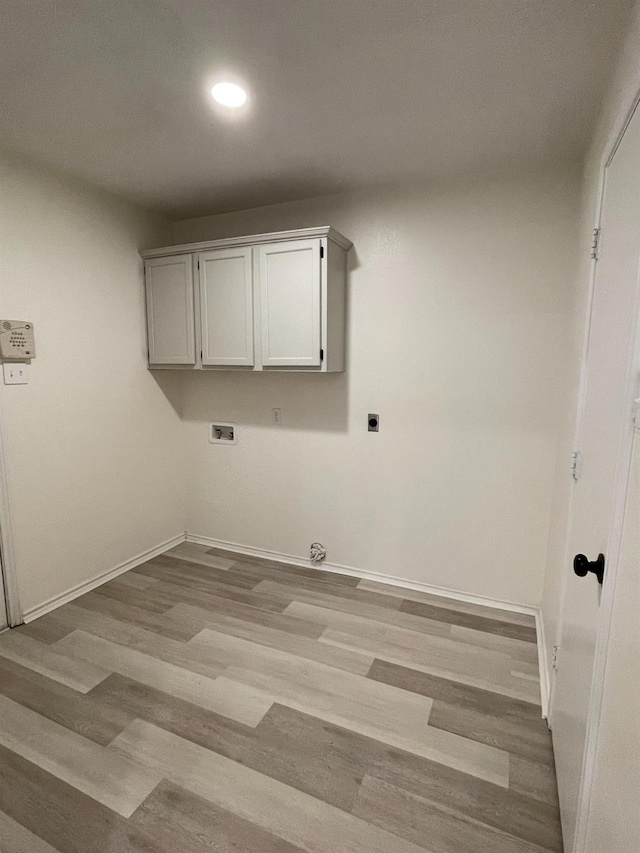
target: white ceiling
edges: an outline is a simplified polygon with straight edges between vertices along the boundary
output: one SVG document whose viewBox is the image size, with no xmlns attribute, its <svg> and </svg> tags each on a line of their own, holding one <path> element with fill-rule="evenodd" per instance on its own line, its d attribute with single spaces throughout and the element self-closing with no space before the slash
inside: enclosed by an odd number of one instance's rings
<svg viewBox="0 0 640 853">
<path fill-rule="evenodd" d="M 3 0 L 0 33 L 0 142 L 174 217 L 236 209 L 393 181 L 481 169 L 572 160 L 584 153 L 629 11 L 630 0 L 54 0 Z M 215 112 L 206 91 L 213 81 L 228 77 L 246 82 L 251 94 L 250 107 L 232 121 Z"/>
</svg>

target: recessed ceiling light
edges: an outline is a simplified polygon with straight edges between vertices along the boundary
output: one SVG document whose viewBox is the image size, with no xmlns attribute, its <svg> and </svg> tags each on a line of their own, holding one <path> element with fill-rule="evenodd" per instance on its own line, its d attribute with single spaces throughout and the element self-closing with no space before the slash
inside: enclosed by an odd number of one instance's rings
<svg viewBox="0 0 640 853">
<path fill-rule="evenodd" d="M 222 105 L 235 108 L 243 105 L 247 99 L 247 93 L 242 87 L 236 84 L 228 82 L 222 82 L 212 86 L 211 93 L 215 101 Z"/>
</svg>

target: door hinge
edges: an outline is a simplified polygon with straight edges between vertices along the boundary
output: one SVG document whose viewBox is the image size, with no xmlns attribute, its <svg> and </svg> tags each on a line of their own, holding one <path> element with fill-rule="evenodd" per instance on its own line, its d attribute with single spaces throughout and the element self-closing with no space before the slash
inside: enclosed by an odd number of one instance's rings
<svg viewBox="0 0 640 853">
<path fill-rule="evenodd" d="M 324 350 L 322 349 L 320 349 L 320 361 L 323 362 L 324 356 Z"/>
<path fill-rule="evenodd" d="M 591 254 L 590 255 L 591 259 L 598 260 L 599 256 L 600 245 L 601 235 L 601 228 L 594 228 L 592 234 Z"/>
<path fill-rule="evenodd" d="M 582 472 L 582 452 L 578 450 L 579 451 L 573 451 L 571 455 L 571 473 L 574 480 L 577 481 L 580 479 Z"/>
<path fill-rule="evenodd" d="M 551 665 L 552 669 L 558 671 L 558 660 L 560 648 L 557 644 L 552 647 Z"/>
<path fill-rule="evenodd" d="M 320 258 L 324 258 L 324 248 L 321 244 L 320 249 Z"/>
</svg>

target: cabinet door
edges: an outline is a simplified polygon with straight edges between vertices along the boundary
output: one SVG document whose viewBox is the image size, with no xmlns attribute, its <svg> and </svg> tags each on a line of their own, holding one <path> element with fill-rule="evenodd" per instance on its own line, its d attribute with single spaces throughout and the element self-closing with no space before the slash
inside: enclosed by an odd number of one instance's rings
<svg viewBox="0 0 640 853">
<path fill-rule="evenodd" d="M 260 269 L 262 351 L 262 362 L 264 367 L 319 367 L 321 363 L 320 353 L 321 295 L 320 239 L 311 239 L 268 244 L 259 247 Z"/>
<path fill-rule="evenodd" d="M 253 284 L 251 247 L 214 250 L 199 254 L 199 271 L 201 310 L 203 365 L 236 366 L 254 366 L 253 327 Z"/>
<path fill-rule="evenodd" d="M 195 364 L 193 287 L 192 255 L 179 255 L 150 259 L 145 262 L 145 269 L 149 355 L 149 364 L 180 364 L 191 365 Z"/>
</svg>

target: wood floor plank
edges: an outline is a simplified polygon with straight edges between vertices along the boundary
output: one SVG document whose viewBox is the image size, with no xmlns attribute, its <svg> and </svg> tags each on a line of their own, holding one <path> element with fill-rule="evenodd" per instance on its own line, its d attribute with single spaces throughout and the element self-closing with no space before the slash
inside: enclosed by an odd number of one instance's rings
<svg viewBox="0 0 640 853">
<path fill-rule="evenodd" d="M 528 702 L 493 691 L 489 691 L 449 679 L 423 672 L 390 662 L 376 659 L 369 672 L 367 677 L 452 705 L 501 718 L 514 719 L 526 726 L 534 725 L 537 729 L 541 721 L 541 711 L 539 703 Z"/>
<path fill-rule="evenodd" d="M 206 590 L 183 585 L 172 582 L 172 575 L 164 570 L 152 569 L 154 576 L 162 573 L 162 577 L 158 577 L 159 583 L 154 586 L 154 591 L 171 598 L 174 605 L 178 601 L 207 609 L 219 610 L 219 602 L 220 598 L 226 599 L 276 613 L 281 613 L 292 600 L 291 596 L 269 595 L 264 592 L 258 593 L 230 585 L 212 581 L 206 585 Z"/>
<path fill-rule="evenodd" d="M 118 620 L 136 625 L 152 632 L 178 640 L 186 641 L 192 638 L 193 633 L 173 624 L 161 614 L 157 614 L 111 598 L 90 592 L 73 601 L 73 606 L 95 613 L 99 613 L 110 616 Z M 57 618 L 59 610 L 42 618 Z M 172 607 L 177 599 L 173 598 Z"/>
<path fill-rule="evenodd" d="M 13 752 L 0 745 L 0 808 L 27 829 L 44 840 L 60 853 L 152 853 L 177 853 L 196 853 L 185 845 L 177 848 L 172 843 L 165 845 L 160 838 L 151 839 L 139 828 L 108 807 Z"/>
<path fill-rule="evenodd" d="M 81 693 L 7 659 L 0 659 L 0 693 L 9 699 L 99 744 L 106 745 L 132 721 L 133 717 L 121 708 L 106 708 L 89 693 Z"/>
<path fill-rule="evenodd" d="M 229 758 L 266 775 L 347 811 L 352 808 L 356 793 L 373 750 L 382 756 L 390 750 L 380 742 L 353 735 L 349 730 L 329 725 L 321 719 L 295 711 L 282 705 L 274 704 L 254 730 L 114 674 L 91 693 L 100 701 L 126 709 L 128 713 Z"/>
<path fill-rule="evenodd" d="M 6 853 L 59 853 L 55 848 L 31 832 L 0 810 L 0 849 Z"/>
<path fill-rule="evenodd" d="M 320 583 L 303 585 L 292 582 L 284 583 L 268 580 L 264 580 L 254 588 L 255 595 L 267 595 L 284 601 L 288 604 L 295 600 L 300 601 L 308 600 L 307 595 L 317 594 L 323 596 L 329 596 L 341 600 L 349 600 L 399 610 L 402 601 L 398 598 L 364 590 L 357 587 L 340 587 L 333 585 Z"/>
<path fill-rule="evenodd" d="M 498 654 L 494 657 L 487 657 L 466 652 L 463 648 L 457 649 L 433 642 L 424 651 L 386 644 L 378 644 L 373 649 L 370 641 L 361 642 L 350 632 L 329 630 L 322 636 L 321 641 L 364 652 L 370 651 L 380 658 L 426 673 L 453 680 L 488 691 L 492 691 L 530 703 L 540 703 L 540 694 L 538 678 L 529 672 L 524 678 L 511 668 L 510 658 L 502 659 Z"/>
<path fill-rule="evenodd" d="M 338 641 L 351 643 L 347 638 L 352 635 L 358 648 L 369 648 L 373 652 L 384 651 L 378 657 L 389 657 L 388 652 L 397 655 L 407 655 L 407 662 L 418 667 L 426 661 L 442 660 L 443 666 L 455 669 L 461 673 L 471 669 L 481 673 L 507 675 L 515 668 L 537 676 L 537 664 L 528 664 L 523 661 L 515 662 L 508 652 L 470 644 L 464 644 L 450 635 L 442 636 L 417 632 L 390 625 L 386 625 L 351 614 L 333 613 L 328 628 L 321 637 L 321 641 Z M 309 618 L 319 618 L 318 608 L 308 610 Z"/>
<path fill-rule="evenodd" d="M 310 853 L 323 853 L 339 849 L 353 853 L 424 853 L 425 848 L 404 840 L 340 810 L 255 771 L 152 726 L 142 721 L 136 721 L 113 742 L 110 748 L 119 754 L 135 755 L 168 779 L 283 840 Z"/>
<path fill-rule="evenodd" d="M 473 614 L 467 614 L 424 602 L 417 602 L 409 600 L 404 600 L 401 605 L 400 610 L 404 612 L 438 621 L 442 621 L 488 633 L 496 634 L 535 644 L 536 640 L 536 633 L 535 626 L 519 625 L 499 619 L 493 619 Z"/>
<path fill-rule="evenodd" d="M 111 626 L 113 632 L 118 631 L 117 637 L 125 643 L 124 637 L 131 636 L 133 644 L 137 635 L 144 638 L 146 642 L 155 643 L 157 648 L 165 648 L 165 640 L 176 649 L 202 629 L 195 627 L 191 630 L 185 625 L 173 621 L 170 615 L 172 608 L 165 614 L 146 614 L 151 617 L 149 623 L 145 617 L 139 622 L 135 615 L 144 611 L 114 602 L 112 608 L 110 599 L 104 599 L 110 603 L 105 612 L 101 610 L 85 609 L 83 598 L 79 598 L 65 606 L 41 618 L 38 622 L 46 620 L 46 630 L 52 637 L 51 646 L 78 628 L 101 635 Z M 103 626 L 103 633 L 97 630 L 99 626 Z"/>
<path fill-rule="evenodd" d="M 416 794 L 433 804 L 543 847 L 556 850 L 561 842 L 558 808 L 534 800 L 509 788 L 505 788 L 409 753 L 395 750 L 381 750 L 378 742 L 372 741 L 364 742 L 356 735 L 358 742 L 352 744 L 353 750 L 369 757 L 363 775 L 370 775 L 398 789 Z M 348 732 L 343 736 L 352 741 L 355 733 Z"/>
<path fill-rule="evenodd" d="M 160 591 L 156 582 L 145 589 L 141 589 L 122 584 L 111 582 L 94 589 L 95 594 L 117 600 L 136 607 L 143 610 L 147 610 L 157 614 L 161 614 L 167 611 L 174 603 L 170 597 Z"/>
<path fill-rule="evenodd" d="M 465 773 L 407 752 L 390 748 L 379 740 L 364 736 L 350 729 L 326 723 L 316 717 L 275 704 L 255 730 L 252 748 L 242 763 L 345 810 L 351 810 L 364 775 L 374 775 L 400 788 L 415 792 L 438 804 L 454 808 L 462 814 L 487 823 L 522 838 L 543 844 L 558 838 L 546 828 L 555 821 L 555 810 L 537 804 L 502 787 L 477 778 L 471 778 Z"/>
<path fill-rule="evenodd" d="M 305 620 L 313 618 L 320 620 L 325 627 L 331 624 L 332 619 L 331 611 L 355 615 L 377 622 L 396 626 L 420 633 L 429 633 L 441 636 L 451 636 L 453 626 L 444 622 L 425 619 L 401 612 L 397 609 L 321 594 L 304 590 L 302 593 L 296 590 L 296 599 L 286 607 L 284 613 Z M 307 604 L 319 609 L 313 613 L 306 609 Z"/>
<path fill-rule="evenodd" d="M 190 542 L 184 542 L 165 552 L 166 555 L 179 559 L 219 569 L 225 570 L 231 568 L 234 564 L 235 560 L 230 558 L 218 556 L 214 554 L 209 553 L 210 549 L 206 546 Z"/>
<path fill-rule="evenodd" d="M 373 777 L 366 776 L 358 793 L 353 813 L 367 821 L 409 841 L 426 844 L 433 853 L 534 853 L 544 853 L 543 848 L 468 817 L 463 816 L 444 807 L 435 805 L 414 793 L 410 793 Z"/>
<path fill-rule="evenodd" d="M 299 636 L 318 639 L 325 629 L 324 625 L 293 617 L 283 613 L 276 613 L 227 599 L 208 596 L 208 610 L 195 605 L 179 602 L 165 614 L 165 618 L 175 624 L 184 625 L 190 634 L 186 639 L 191 639 L 220 615 L 248 623 Z"/>
<path fill-rule="evenodd" d="M 205 592 L 215 589 L 219 585 L 227 586 L 241 590 L 251 590 L 257 585 L 258 581 L 233 574 L 228 570 L 217 569 L 211 566 L 206 566 L 172 557 L 162 555 L 149 561 L 140 567 L 140 571 L 148 576 L 182 585 Z"/>
<path fill-rule="evenodd" d="M 488 780 L 506 787 L 508 783 L 508 754 L 501 751 L 426 725 L 419 737 L 407 727 L 399 711 L 391 720 L 393 704 L 389 703 L 385 708 L 379 706 L 372 708 L 365 700 L 357 707 L 352 699 L 345 699 L 284 678 L 278 678 L 261 672 L 231 666 L 220 679 L 240 683 L 262 692 L 273 700 L 299 711 L 317 716 L 330 723 L 347 727 L 397 748 L 461 770 L 469 775 Z"/>
<path fill-rule="evenodd" d="M 408 633 L 402 628 L 388 626 L 382 631 L 373 628 L 371 624 L 345 624 L 338 628 L 329 627 L 320 638 L 320 642 L 401 664 L 416 670 L 446 677 L 454 676 L 461 681 L 509 694 L 519 698 L 530 699 L 537 696 L 537 684 L 530 682 L 524 684 L 512 671 L 512 661 L 508 656 L 492 653 L 482 654 L 482 650 L 473 648 L 468 652 L 459 644 L 447 637 L 436 637 L 432 635 Z"/>
<path fill-rule="evenodd" d="M 371 690 L 372 680 L 314 662 L 301 660 L 295 656 L 204 629 L 189 645 L 210 650 L 217 660 L 228 667 L 219 682 L 230 680 L 257 690 L 273 700 L 339 725 L 344 725 L 398 747 L 462 769 L 466 772 L 506 786 L 508 782 L 508 762 L 506 753 L 427 725 L 431 707 L 429 701 L 415 702 L 411 700 L 412 693 L 402 690 Z"/>
<path fill-rule="evenodd" d="M 215 679 L 221 673 L 221 667 L 207 655 L 186 646 L 184 642 L 156 634 L 138 626 L 98 613 L 91 613 L 69 604 L 58 617 L 67 623 L 70 629 L 65 636 L 75 630 L 81 630 L 93 635 L 144 654 L 194 673 Z"/>
<path fill-rule="evenodd" d="M 78 629 L 57 643 L 69 656 L 97 664 L 132 679 L 199 706 L 248 725 L 257 725 L 272 703 L 264 694 L 246 685 L 232 685 L 226 681 L 197 674 L 138 651 L 108 641 Z M 211 668 L 215 667 L 215 661 L 211 660 Z M 219 666 L 219 672 L 224 671 L 224 666 Z"/>
<path fill-rule="evenodd" d="M 51 645 L 43 644 L 21 633 L 10 631 L 3 635 L 0 644 L 0 656 L 13 661 L 81 692 L 87 692 L 110 674 L 111 670 L 88 662 L 71 658 L 63 653 L 57 644 Z"/>
<path fill-rule="evenodd" d="M 48 645 L 54 643 L 68 633 L 64 626 L 57 623 L 50 617 L 59 612 L 59 608 L 51 614 L 47 614 L 29 623 L 24 624 L 12 629 L 14 633 L 23 635 Z"/>
<path fill-rule="evenodd" d="M 252 565 L 279 568 L 282 564 L 281 562 L 267 558 L 254 556 L 236 551 L 231 551 L 215 547 L 211 547 L 206 549 L 206 553 L 210 555 L 228 559 L 235 563 L 240 562 Z"/>
<path fill-rule="evenodd" d="M 379 741 L 356 735 L 346 728 L 332 725 L 314 716 L 275 703 L 257 727 L 243 763 L 253 769 L 350 813 L 370 759 L 372 748 L 383 755 L 389 748 Z"/>
<path fill-rule="evenodd" d="M 350 614 L 332 613 L 328 627 L 321 637 L 320 641 L 403 665 L 416 670 L 459 680 L 484 689 L 500 691 L 506 694 L 529 701 L 539 696 L 537 681 L 519 678 L 513 674 L 514 661 L 508 654 L 470 645 L 465 645 L 448 637 L 417 633 L 406 629 L 380 623 Z M 312 620 L 321 618 L 317 608 L 306 604 L 304 609 Z M 537 666 L 518 660 L 517 669 L 532 668 L 537 679 Z M 300 604 L 295 611 L 299 614 L 304 610 Z"/>
<path fill-rule="evenodd" d="M 327 646 L 311 638 L 292 634 L 252 622 L 248 622 L 220 613 L 209 613 L 202 627 L 267 647 L 290 653 L 301 659 L 319 662 L 360 675 L 366 676 L 373 662 L 373 658 L 359 653 Z M 178 604 L 169 614 L 176 619 L 189 618 L 193 610 L 190 606 Z M 325 629 L 319 626 L 318 635 Z M 195 648 L 194 643 L 190 643 L 190 648 Z"/>
<path fill-rule="evenodd" d="M 537 762 L 553 765 L 553 753 L 551 743 L 551 736 L 544 720 L 540 717 L 537 725 L 523 726 L 521 720 L 486 714 L 441 702 L 435 700 L 430 717 L 430 725 L 498 748 L 515 755 L 531 759 Z"/>
<path fill-rule="evenodd" d="M 375 581 L 361 580 L 359 584 L 359 589 L 377 592 L 385 595 L 398 597 L 404 600 L 408 600 L 430 604 L 440 607 L 447 608 L 463 614 L 471 614 L 504 621 L 512 624 L 535 627 L 535 618 L 530 615 L 483 605 L 466 602 L 456 599 L 409 589 L 403 586 L 387 584 Z"/>
<path fill-rule="evenodd" d="M 135 570 L 131 570 L 118 576 L 108 583 L 120 584 L 139 589 L 145 589 L 155 583 L 154 579 L 135 572 Z"/>
<path fill-rule="evenodd" d="M 115 673 L 95 688 L 89 695 L 104 706 L 105 712 L 123 712 L 127 714 L 130 722 L 135 718 L 142 719 L 192 742 L 244 764 L 252 744 L 256 729 L 181 699 L 172 696 L 164 692 L 121 675 Z"/>
<path fill-rule="evenodd" d="M 222 808 L 171 782 L 163 781 L 136 813 L 133 819 L 135 823 L 150 832 L 157 831 L 158 827 L 175 827 L 179 829 L 181 836 L 188 839 L 191 844 L 201 844 L 204 851 L 219 853 L 303 853 L 302 849 L 276 836 L 259 826 Z"/>
<path fill-rule="evenodd" d="M 485 648 L 507 654 L 515 661 L 524 661 L 534 667 L 538 667 L 538 653 L 537 644 L 509 637 L 452 624 L 449 635 L 454 640 L 481 648 Z"/>
<path fill-rule="evenodd" d="M 557 789 L 554 766 L 548 762 L 536 762 L 520 756 L 512 756 L 510 763 L 510 785 L 511 789 L 526 796 L 557 808 L 558 804 Z"/>
<path fill-rule="evenodd" d="M 318 584 L 327 584 L 354 588 L 358 586 L 359 579 L 342 574 L 323 571 L 319 569 L 290 567 L 285 564 L 275 564 L 269 567 L 248 563 L 244 561 L 237 561 L 230 570 L 230 576 L 241 578 L 252 583 L 254 587 L 263 580 L 271 580 L 284 584 L 290 583 L 307 588 L 318 588 Z"/>
<path fill-rule="evenodd" d="M 16 753 L 125 817 L 129 817 L 160 781 L 161 775 L 156 771 L 136 762 L 133 758 L 110 751 L 0 695 L 0 744 Z"/>
<path fill-rule="evenodd" d="M 145 810 L 146 802 L 155 796 L 155 790 L 126 823 L 128 832 L 145 838 L 146 844 L 144 849 L 150 853 L 158 851 L 169 851 L 183 853 L 211 853 L 211 845 L 216 843 L 217 838 L 198 837 L 188 834 L 178 825 L 169 819 L 170 812 L 166 812 L 163 817 Z"/>
<path fill-rule="evenodd" d="M 187 644 L 193 648 L 208 651 L 211 657 L 227 668 L 223 676 L 235 680 L 240 670 L 252 672 L 262 677 L 259 684 L 288 685 L 286 689 L 289 695 L 297 695 L 313 696 L 316 704 L 325 704 L 330 713 L 346 715 L 355 722 L 390 729 L 417 738 L 421 737 L 426 727 L 431 707 L 431 701 L 325 664 L 300 658 L 296 655 L 207 629 L 205 629 Z M 250 683 L 251 676 L 246 676 L 246 680 L 239 683 Z"/>
</svg>

